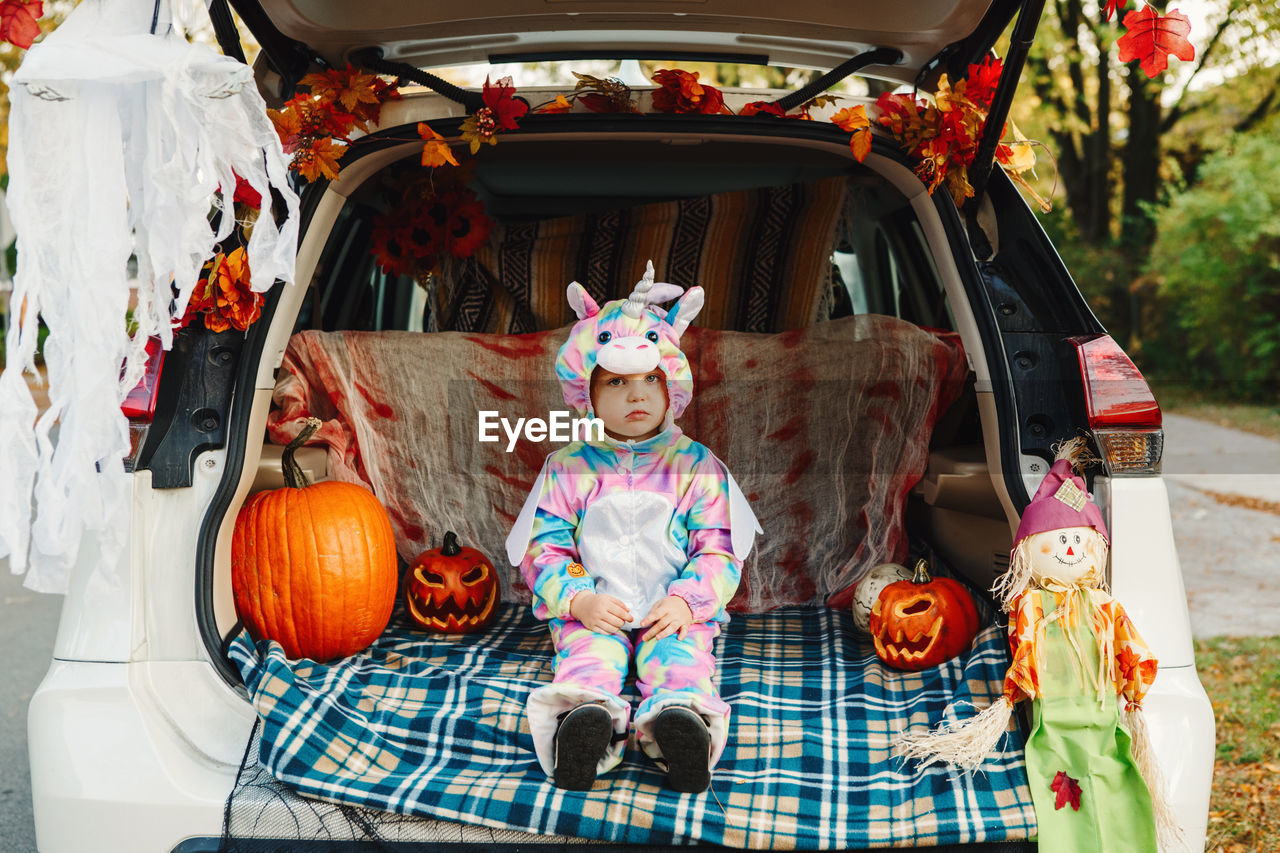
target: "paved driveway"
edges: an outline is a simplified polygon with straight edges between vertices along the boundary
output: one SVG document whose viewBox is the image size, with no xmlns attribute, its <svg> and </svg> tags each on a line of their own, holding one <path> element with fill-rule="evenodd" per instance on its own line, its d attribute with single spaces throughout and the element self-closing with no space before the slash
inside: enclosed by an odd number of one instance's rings
<svg viewBox="0 0 1280 853">
<path fill-rule="evenodd" d="M 1198 637 L 1225 635 L 1280 635 L 1280 442 L 1186 417 L 1165 414 L 1164 471 L 1169 490 L 1175 537 L 1188 597 L 1193 633 Z M 1247 598 L 1248 607 L 1239 606 Z"/>
</svg>

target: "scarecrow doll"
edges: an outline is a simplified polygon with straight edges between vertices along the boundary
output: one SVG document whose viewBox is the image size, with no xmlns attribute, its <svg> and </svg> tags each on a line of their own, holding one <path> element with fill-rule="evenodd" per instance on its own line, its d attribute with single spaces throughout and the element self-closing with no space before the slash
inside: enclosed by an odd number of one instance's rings
<svg viewBox="0 0 1280 853">
<path fill-rule="evenodd" d="M 1141 702 L 1157 675 L 1157 663 L 1121 605 L 1103 588 L 1109 542 L 1102 515 L 1074 469 L 1083 459 L 1085 439 L 1066 441 L 1021 519 L 1008 571 L 992 589 L 1008 613 L 1012 663 L 1006 675 L 1003 696 L 984 711 L 960 723 L 945 723 L 932 733 L 908 734 L 900 740 L 901 752 L 908 757 L 946 762 L 971 771 L 996 750 L 1018 700 L 1031 700 L 1033 722 L 1026 746 L 1027 773 L 1039 828 L 1039 848 L 1043 851 L 1153 851 L 1182 849 L 1181 831 L 1169 805 L 1141 712 Z"/>
</svg>

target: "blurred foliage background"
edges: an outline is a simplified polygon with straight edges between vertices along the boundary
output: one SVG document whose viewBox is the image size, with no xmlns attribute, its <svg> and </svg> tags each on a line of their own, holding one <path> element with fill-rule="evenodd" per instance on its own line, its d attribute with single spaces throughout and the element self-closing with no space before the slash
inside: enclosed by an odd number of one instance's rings
<svg viewBox="0 0 1280 853">
<path fill-rule="evenodd" d="M 1103 16 L 1104 0 L 1049 0 L 1014 105 L 1013 118 L 1027 137 L 1044 143 L 1033 185 L 1055 205 L 1041 220 L 1100 320 L 1153 381 L 1197 395 L 1275 403 L 1280 397 L 1280 5 L 1272 0 L 1184 0 L 1175 7 L 1192 18 L 1196 59 L 1190 63 L 1175 62 L 1155 81 L 1116 60 L 1119 17 L 1136 6 L 1135 0 L 1109 23 Z M 712 85 L 793 89 L 817 75 L 813 70 L 684 62 Z M 438 71 L 458 83 L 477 85 L 486 75 L 514 74 L 516 85 L 573 81 L 566 64 L 543 64 Z M 7 144 L 8 83 L 24 52 L 4 43 L 0 47 L 0 173 Z M 578 62 L 572 69 L 641 84 L 661 63 Z M 53 29 L 79 0 L 46 0 L 42 29 Z M 873 81 L 850 80 L 837 91 L 873 97 L 886 88 Z M 215 45 L 206 21 L 192 36 Z M 240 27 L 250 60 L 257 52 L 251 36 Z M 1169 11 L 1169 0 L 1152 0 L 1157 11 Z"/>
<path fill-rule="evenodd" d="M 1196 59 L 1190 63 L 1172 62 L 1169 71 L 1154 80 L 1116 60 L 1117 20 L 1107 23 L 1094 0 L 1049 0 L 1014 108 L 1014 118 L 1028 137 L 1044 141 L 1057 161 L 1055 210 L 1041 219 L 1098 317 L 1150 378 L 1185 393 L 1274 403 L 1280 390 L 1280 241 L 1276 225 L 1280 193 L 1280 144 L 1276 140 L 1280 107 L 1280 5 L 1271 0 L 1209 0 L 1183 4 L 1151 3 L 1163 13 L 1171 5 L 1192 16 Z M 1047 163 L 1039 172 L 1038 190 L 1052 190 L 1055 170 Z"/>
</svg>

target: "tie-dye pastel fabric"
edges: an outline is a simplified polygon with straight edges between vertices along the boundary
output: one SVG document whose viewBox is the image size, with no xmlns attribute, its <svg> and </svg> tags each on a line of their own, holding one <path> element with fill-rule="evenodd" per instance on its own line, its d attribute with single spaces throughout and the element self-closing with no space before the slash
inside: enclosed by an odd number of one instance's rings
<svg viewBox="0 0 1280 853">
<path fill-rule="evenodd" d="M 570 600 L 584 589 L 612 595 L 626 603 L 638 621 L 663 597 L 676 594 L 687 602 L 696 622 L 726 621 L 725 607 L 738 587 L 742 561 L 733 554 L 730 536 L 729 484 L 723 464 L 703 446 L 672 426 L 642 442 L 573 442 L 550 455 L 544 468 L 533 527 L 521 571 L 534 596 L 534 614 L 540 618 L 568 618 Z"/>
<path fill-rule="evenodd" d="M 643 701 L 634 718 L 640 746 L 654 758 L 662 759 L 649 727 L 664 708 L 678 704 L 696 709 L 708 722 L 712 737 L 712 766 L 726 744 L 729 708 L 715 692 L 713 643 L 741 577 L 742 564 L 759 524 L 722 462 L 672 423 L 692 398 L 692 374 L 678 340 L 703 303 L 700 287 L 683 294 L 670 312 L 652 307 L 683 293 L 679 287 L 654 282 L 652 265 L 629 298 L 597 306 L 577 283 L 569 285 L 568 299 L 579 317 L 555 362 L 566 402 L 580 413 L 590 413 L 590 378 L 597 365 L 616 373 L 631 374 L 661 369 L 668 379 L 668 411 L 660 433 L 643 441 L 575 441 L 550 454 L 508 541 L 508 556 L 519 568 L 533 595 L 534 615 L 548 620 L 556 652 L 554 681 L 531 694 L 527 710 L 537 752 L 544 771 L 553 776 L 553 746 L 558 716 L 582 702 L 600 702 L 611 712 L 617 734 L 626 734 L 631 710 L 620 694 L 630 659 L 635 656 Z M 572 598 L 585 591 L 611 595 L 626 604 L 633 618 L 621 635 L 594 634 L 569 614 Z M 666 596 L 678 596 L 688 604 L 695 623 L 684 637 L 642 642 L 637 624 Z M 622 761 L 621 741 L 600 760 L 599 773 Z"/>
</svg>

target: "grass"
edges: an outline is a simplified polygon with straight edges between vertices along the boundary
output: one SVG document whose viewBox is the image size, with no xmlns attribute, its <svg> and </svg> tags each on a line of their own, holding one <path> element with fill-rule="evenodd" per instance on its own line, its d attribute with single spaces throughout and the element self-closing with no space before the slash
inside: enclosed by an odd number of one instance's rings
<svg viewBox="0 0 1280 853">
<path fill-rule="evenodd" d="M 1151 385 L 1162 410 L 1242 430 L 1271 438 L 1280 439 L 1280 403 L 1247 403 L 1231 400 L 1226 391 L 1192 386 L 1186 383 L 1152 381 Z"/>
<path fill-rule="evenodd" d="M 1217 729 L 1216 756 L 1206 850 L 1227 853 L 1249 853 L 1280 850 L 1280 637 L 1246 638 L 1225 637 L 1196 641 L 1197 666 L 1201 680 L 1212 701 Z"/>
</svg>

